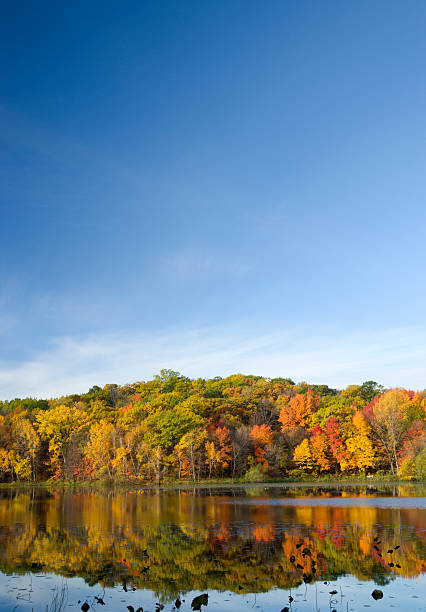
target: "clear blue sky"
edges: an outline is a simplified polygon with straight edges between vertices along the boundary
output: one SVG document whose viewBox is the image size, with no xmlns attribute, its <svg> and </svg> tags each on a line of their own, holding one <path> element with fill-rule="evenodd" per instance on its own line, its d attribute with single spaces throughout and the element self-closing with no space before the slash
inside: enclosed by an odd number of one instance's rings
<svg viewBox="0 0 426 612">
<path fill-rule="evenodd" d="M 238 372 L 284 376 L 341 386 L 373 378 L 386 385 L 426 388 L 426 132 L 426 4 L 422 1 L 169 1 L 13 2 L 3 1 L 0 28 L 0 241 L 0 397 L 82 391 L 94 384 L 147 379 L 161 367 L 178 369 L 194 377 Z"/>
</svg>

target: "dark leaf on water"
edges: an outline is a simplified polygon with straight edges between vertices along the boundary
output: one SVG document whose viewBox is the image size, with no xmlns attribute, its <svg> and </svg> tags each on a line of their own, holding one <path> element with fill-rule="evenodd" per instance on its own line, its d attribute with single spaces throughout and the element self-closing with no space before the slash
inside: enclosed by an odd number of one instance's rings
<svg viewBox="0 0 426 612">
<path fill-rule="evenodd" d="M 283 612 L 289 612 L 289 608 L 286 606 L 280 611 Z"/>
<path fill-rule="evenodd" d="M 292 602 L 294 599 L 290 594 L 289 599 L 289 603 L 293 603 Z"/>
<path fill-rule="evenodd" d="M 329 592 L 331 593 L 329 594 L 333 595 L 337 594 L 338 591 L 337 590 L 333 590 Z"/>
<path fill-rule="evenodd" d="M 128 605 L 130 606 L 127 606 L 127 608 L 129 611 L 130 612 L 134 612 L 134 607 L 132 605 Z"/>
<path fill-rule="evenodd" d="M 193 610 L 201 610 L 201 606 L 207 606 L 208 604 L 208 595 L 209 594 L 205 593 L 201 595 L 196 597 L 192 600 L 191 606 Z"/>
<path fill-rule="evenodd" d="M 373 598 L 373 599 L 378 600 L 383 598 L 383 593 L 382 591 L 378 589 L 374 589 L 372 593 L 371 594 Z"/>
<path fill-rule="evenodd" d="M 175 601 L 175 606 L 178 610 L 179 609 L 182 603 L 179 599 L 178 597 Z"/>
<path fill-rule="evenodd" d="M 90 608 L 89 604 L 86 602 L 81 606 L 81 610 L 84 612 L 88 612 L 88 611 Z"/>
</svg>

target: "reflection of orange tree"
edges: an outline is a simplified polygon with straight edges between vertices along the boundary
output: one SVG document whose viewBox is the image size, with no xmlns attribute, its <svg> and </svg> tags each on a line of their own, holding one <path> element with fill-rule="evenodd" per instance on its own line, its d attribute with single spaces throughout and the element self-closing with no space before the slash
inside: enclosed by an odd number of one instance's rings
<svg viewBox="0 0 426 612">
<path fill-rule="evenodd" d="M 110 491 L 104 494 L 63 494 L 38 497 L 35 504 L 30 494 L 22 493 L 9 499 L 0 499 L 1 569 L 11 571 L 51 571 L 68 576 L 83 576 L 90 583 L 114 584 L 127 575 L 130 584 L 152 589 L 162 598 L 170 598 L 181 592 L 193 589 L 268 590 L 271 586 L 290 587 L 302 582 L 302 572 L 309 573 L 316 569 L 315 579 L 327 579 L 350 572 L 362 580 L 372 578 L 385 583 L 393 574 L 414 577 L 425 570 L 423 562 L 425 547 L 421 512 L 403 509 L 315 506 L 295 506 L 285 508 L 285 524 L 281 508 L 267 505 L 253 506 L 222 504 L 190 494 L 182 495 L 123 493 L 117 495 Z M 392 555 L 399 568 L 389 566 L 390 556 L 384 553 L 398 544 L 402 547 Z M 382 557 L 378 556 L 373 538 L 377 534 L 381 541 L 380 548 Z M 382 532 L 375 532 L 375 525 L 388 525 Z"/>
<path fill-rule="evenodd" d="M 260 504 L 256 506 L 253 517 L 252 536 L 257 542 L 270 542 L 274 540 L 275 534 L 275 525 L 272 519 L 271 515 L 268 511 L 268 507 Z"/>
</svg>

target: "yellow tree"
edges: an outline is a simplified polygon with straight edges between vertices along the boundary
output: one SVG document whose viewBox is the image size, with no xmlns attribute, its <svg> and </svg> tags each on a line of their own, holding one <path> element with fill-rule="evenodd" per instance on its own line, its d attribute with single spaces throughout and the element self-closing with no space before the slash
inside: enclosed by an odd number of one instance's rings
<svg viewBox="0 0 426 612">
<path fill-rule="evenodd" d="M 361 411 L 356 411 L 352 419 L 353 427 L 346 440 L 346 445 L 349 456 L 345 456 L 341 465 L 342 469 L 354 469 L 365 470 L 366 468 L 373 467 L 375 462 L 375 456 L 373 446 L 369 436 L 370 429 Z"/>
<path fill-rule="evenodd" d="M 206 463 L 209 469 L 209 477 L 211 479 L 212 471 L 217 462 L 218 462 L 219 454 L 216 449 L 213 441 L 207 440 L 205 444 Z"/>
<path fill-rule="evenodd" d="M 382 445 L 387 457 L 392 472 L 395 473 L 399 468 L 398 452 L 403 440 L 405 432 L 409 423 L 409 411 L 412 401 L 410 394 L 404 389 L 390 389 L 371 404 L 370 409 L 366 411 L 369 416 L 372 429 L 378 440 Z"/>
<path fill-rule="evenodd" d="M 129 454 L 129 450 L 124 446 L 118 446 L 115 450 L 115 455 L 111 463 L 115 476 L 121 477 L 129 475 L 128 470 L 128 463 L 127 458 Z"/>
<path fill-rule="evenodd" d="M 55 477 L 63 477 L 68 468 L 74 467 L 67 464 L 67 448 L 74 436 L 82 430 L 89 422 L 89 418 L 86 412 L 82 409 L 61 404 L 48 409 L 39 411 L 36 416 L 37 428 L 39 434 L 43 437 L 48 440 L 48 446 L 50 462 Z"/>
<path fill-rule="evenodd" d="M 1 480 L 5 479 L 11 473 L 13 479 L 13 469 L 11 461 L 12 455 L 11 447 L 12 443 L 10 428 L 9 427 L 4 416 L 0 415 L 0 476 Z"/>
<path fill-rule="evenodd" d="M 6 478 L 10 473 L 12 476 L 13 481 L 13 451 L 11 451 L 6 448 L 0 448 L 0 479 L 2 480 Z"/>
<path fill-rule="evenodd" d="M 23 452 L 16 443 L 16 437 L 14 440 L 14 430 L 10 423 L 6 421 L 5 417 L 0 416 L 0 474 L 2 478 L 6 477 L 10 474 L 12 481 L 15 476 L 17 480 L 28 480 L 31 476 L 31 466 L 30 457 Z"/>
<path fill-rule="evenodd" d="M 128 431 L 125 435 L 125 444 L 128 451 L 128 455 L 132 468 L 134 476 L 138 478 L 141 472 L 143 461 L 143 452 L 144 430 L 143 426 L 139 425 Z"/>
<path fill-rule="evenodd" d="M 16 457 L 16 464 L 15 469 L 21 478 L 27 479 L 31 478 L 35 481 L 36 475 L 36 458 L 40 448 L 40 438 L 33 425 L 27 417 L 22 414 L 18 414 L 17 417 L 12 419 L 12 442 Z"/>
<path fill-rule="evenodd" d="M 91 462 L 96 475 L 101 476 L 107 474 L 109 478 L 112 478 L 114 469 L 113 462 L 115 458 L 115 446 L 114 442 L 115 432 L 115 428 L 113 424 L 105 420 L 103 420 L 98 423 L 92 424 L 90 429 L 89 438 L 84 450 L 85 455 Z"/>
<path fill-rule="evenodd" d="M 309 446 L 309 442 L 307 438 L 306 438 L 295 448 L 293 456 L 293 460 L 300 469 L 306 470 L 310 470 L 313 468 L 314 464 Z"/>
<path fill-rule="evenodd" d="M 207 438 L 207 431 L 200 429 L 190 431 L 184 435 L 176 446 L 175 449 L 178 455 L 183 458 L 183 464 L 187 466 L 188 475 L 190 475 L 195 482 L 200 476 L 203 455 L 205 448 L 205 442 Z"/>
</svg>

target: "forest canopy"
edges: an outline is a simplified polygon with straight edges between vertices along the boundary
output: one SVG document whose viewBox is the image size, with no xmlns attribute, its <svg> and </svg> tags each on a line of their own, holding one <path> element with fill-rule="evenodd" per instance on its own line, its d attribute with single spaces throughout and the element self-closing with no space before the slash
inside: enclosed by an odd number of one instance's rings
<svg viewBox="0 0 426 612">
<path fill-rule="evenodd" d="M 93 386 L 87 393 L 69 395 L 49 400 L 28 398 L 0 402 L 0 481 L 75 480 L 127 480 L 161 482 L 165 480 L 215 478 L 243 478 L 248 481 L 274 478 L 390 472 L 403 478 L 426 479 L 426 391 L 413 391 L 400 388 L 385 389 L 374 381 L 369 381 L 340 390 L 304 382 L 296 383 L 288 378 L 274 378 L 237 374 L 224 378 L 192 379 L 172 370 L 163 370 L 151 380 L 124 385 Z"/>
</svg>

